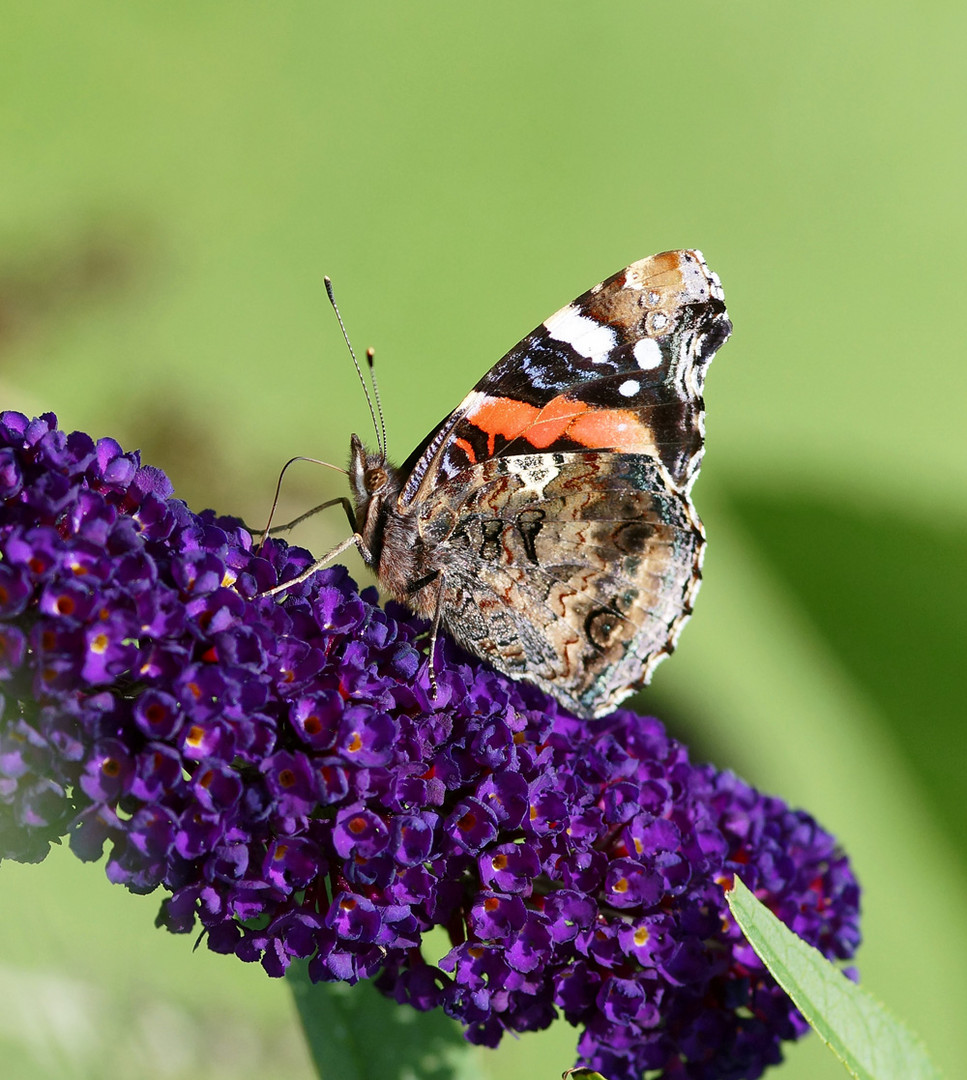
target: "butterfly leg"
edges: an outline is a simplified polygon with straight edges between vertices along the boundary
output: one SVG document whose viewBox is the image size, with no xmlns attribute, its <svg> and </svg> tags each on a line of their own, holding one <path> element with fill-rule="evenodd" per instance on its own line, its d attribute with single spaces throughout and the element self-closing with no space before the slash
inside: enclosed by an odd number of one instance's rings
<svg viewBox="0 0 967 1080">
<path fill-rule="evenodd" d="M 329 500 L 312 508 L 286 524 L 271 527 L 263 531 L 259 547 L 268 536 L 288 531 L 322 511 L 334 505 L 341 505 L 345 512 L 351 528 L 355 531 L 356 526 L 354 510 L 349 499 L 343 496 L 335 499 Z"/>
<path fill-rule="evenodd" d="M 320 504 L 285 524 L 259 529 L 252 526 L 240 519 L 242 526 L 254 537 L 260 533 L 260 537 L 256 548 L 259 552 L 267 537 L 288 531 L 322 511 L 336 504 L 342 505 L 346 513 L 351 529 L 355 530 L 355 518 L 351 502 L 347 497 L 340 497 Z"/>
<path fill-rule="evenodd" d="M 434 616 L 430 631 L 428 659 L 428 672 L 431 694 L 431 699 L 435 699 L 437 695 L 437 686 L 435 670 L 435 651 L 443 608 L 444 586 L 443 574 L 438 577 L 439 585 Z"/>
<path fill-rule="evenodd" d="M 355 532 L 340 543 L 321 558 L 312 563 L 309 567 L 296 577 L 267 590 L 260 595 L 271 596 L 281 592 L 308 579 L 311 575 L 348 549 L 353 546 L 357 546 L 366 561 L 371 563 L 371 557 L 361 535 Z"/>
</svg>

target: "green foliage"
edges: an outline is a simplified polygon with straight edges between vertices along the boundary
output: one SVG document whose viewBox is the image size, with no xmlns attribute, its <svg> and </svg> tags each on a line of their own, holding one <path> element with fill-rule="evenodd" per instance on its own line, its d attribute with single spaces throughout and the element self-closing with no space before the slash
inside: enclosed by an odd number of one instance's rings
<svg viewBox="0 0 967 1080">
<path fill-rule="evenodd" d="M 754 949 L 820 1037 L 856 1080 L 940 1080 L 940 1074 L 930 1060 L 921 1042 L 864 990 L 849 980 L 817 951 L 795 935 L 752 894 L 740 879 L 736 878 L 727 898 L 731 911 Z"/>
<path fill-rule="evenodd" d="M 350 987 L 342 984 L 311 984 L 302 965 L 292 968 L 286 977 L 291 987 L 313 1060 L 321 1080 L 484 1080 L 479 1056 L 463 1038 L 459 1027 L 441 1012 L 420 1013 L 408 1006 L 401 1006 L 379 994 L 369 982 Z"/>
<path fill-rule="evenodd" d="M 967 521 L 954 516 L 918 514 L 908 508 L 864 499 L 855 505 L 829 491 L 751 487 L 746 476 L 726 488 L 730 504 L 743 523 L 750 540 L 821 635 L 854 684 L 875 707 L 885 736 L 896 745 L 915 776 L 919 789 L 950 836 L 967 836 L 967 802 L 964 798 L 965 753 L 963 735 L 962 652 L 967 636 Z M 967 851 L 960 843 L 951 849 L 967 870 Z"/>
</svg>

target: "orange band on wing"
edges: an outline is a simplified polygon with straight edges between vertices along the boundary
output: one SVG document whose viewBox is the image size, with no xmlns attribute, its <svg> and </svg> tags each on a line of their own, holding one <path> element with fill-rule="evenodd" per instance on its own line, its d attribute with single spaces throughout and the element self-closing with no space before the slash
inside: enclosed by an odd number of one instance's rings
<svg viewBox="0 0 967 1080">
<path fill-rule="evenodd" d="M 453 445 L 459 448 L 466 456 L 471 465 L 476 464 L 476 454 L 470 442 L 462 438 L 454 438 Z"/>
<path fill-rule="evenodd" d="M 536 407 L 512 398 L 493 398 L 487 397 L 467 413 L 467 419 L 488 435 L 488 453 L 492 455 L 495 451 L 495 437 L 499 435 L 509 440 L 516 438 L 529 428 L 539 413 Z"/>
<path fill-rule="evenodd" d="M 544 449 L 565 436 L 569 436 L 571 427 L 576 420 L 588 411 L 588 405 L 563 395 L 554 398 L 544 406 L 524 436 L 534 446 L 539 449 Z"/>
<path fill-rule="evenodd" d="M 495 436 L 501 436 L 509 441 L 522 437 L 536 449 L 543 450 L 564 438 L 592 449 L 611 449 L 628 453 L 655 453 L 652 431 L 642 424 L 634 411 L 623 409 L 595 409 L 566 395 L 557 395 L 541 409 L 512 398 L 485 398 L 467 414 L 467 419 L 488 435 L 488 453 L 495 453 Z M 462 440 L 456 440 L 465 451 Z"/>
<path fill-rule="evenodd" d="M 635 413 L 629 410 L 591 410 L 575 420 L 568 429 L 567 436 L 572 440 L 592 449 L 610 448 L 622 453 L 654 454 L 656 450 L 652 431 L 640 423 Z"/>
</svg>

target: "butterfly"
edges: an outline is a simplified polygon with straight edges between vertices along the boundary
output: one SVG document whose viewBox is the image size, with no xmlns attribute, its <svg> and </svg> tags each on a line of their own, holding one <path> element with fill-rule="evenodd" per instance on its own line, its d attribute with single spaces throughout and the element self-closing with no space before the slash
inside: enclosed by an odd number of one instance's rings
<svg viewBox="0 0 967 1080">
<path fill-rule="evenodd" d="M 440 627 L 467 650 L 507 675 L 535 683 L 580 717 L 604 716 L 650 677 L 656 665 L 674 649 L 700 585 L 705 535 L 689 495 L 704 453 L 704 379 L 709 362 L 731 333 L 720 282 L 697 250 L 657 254 L 631 264 L 551 316 L 501 358 L 445 420 L 431 431 L 399 468 L 387 461 L 384 437 L 374 452 L 352 434 L 350 456 L 353 534 L 297 578 L 269 591 L 278 592 L 302 580 L 354 544 L 386 592 L 432 622 L 431 648 Z"/>
</svg>

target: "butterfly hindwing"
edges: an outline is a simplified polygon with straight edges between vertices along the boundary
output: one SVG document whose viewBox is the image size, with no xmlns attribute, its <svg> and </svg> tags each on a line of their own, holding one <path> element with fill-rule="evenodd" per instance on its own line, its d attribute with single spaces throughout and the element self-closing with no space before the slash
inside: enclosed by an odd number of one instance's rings
<svg viewBox="0 0 967 1080">
<path fill-rule="evenodd" d="M 697 592 L 703 545 L 701 526 L 686 499 L 662 487 L 654 461 L 646 456 L 584 451 L 494 458 L 446 483 L 419 510 L 419 532 L 443 568 L 439 599 L 443 624 L 460 643 L 508 674 L 533 680 L 580 714 L 608 713 L 672 646 Z"/>
</svg>

